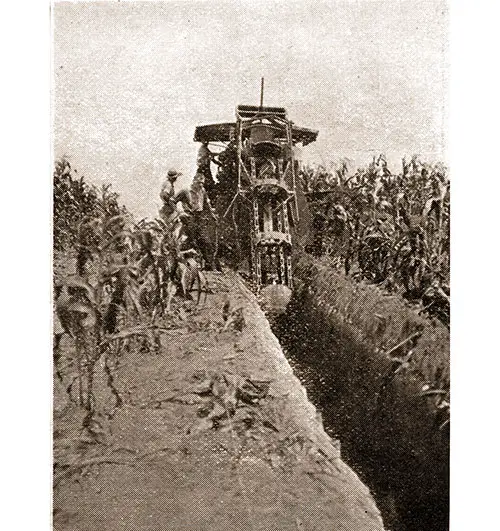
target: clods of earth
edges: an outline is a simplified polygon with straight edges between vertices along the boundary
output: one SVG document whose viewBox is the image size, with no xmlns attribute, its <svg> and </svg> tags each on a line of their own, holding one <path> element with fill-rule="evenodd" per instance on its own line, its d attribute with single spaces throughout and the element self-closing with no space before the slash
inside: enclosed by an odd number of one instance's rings
<svg viewBox="0 0 500 531">
<path fill-rule="evenodd" d="M 243 530 L 262 531 L 383 530 L 381 517 L 368 490 L 341 459 L 338 444 L 327 437 L 301 385 L 292 372 L 256 300 L 234 273 L 209 274 L 210 295 L 200 304 L 179 300 L 170 314 L 164 317 L 158 332 L 159 343 L 154 349 L 140 342 L 116 352 L 112 366 L 114 392 L 110 391 L 104 366 L 97 369 L 95 388 L 100 408 L 91 425 L 81 430 L 85 413 L 70 398 L 67 391 L 73 379 L 74 352 L 69 338 L 62 339 L 62 379 L 54 376 L 54 529 L 61 531 L 119 530 L 136 531 L 212 531 Z"/>
</svg>

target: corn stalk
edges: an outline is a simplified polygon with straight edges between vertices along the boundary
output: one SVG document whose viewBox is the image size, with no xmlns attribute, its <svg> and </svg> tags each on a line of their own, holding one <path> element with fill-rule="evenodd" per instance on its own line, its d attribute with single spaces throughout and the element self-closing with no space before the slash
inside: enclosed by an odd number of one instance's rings
<svg viewBox="0 0 500 531">
<path fill-rule="evenodd" d="M 350 175 L 345 162 L 333 172 L 322 166 L 304 168 L 301 174 L 304 188 L 307 192 L 313 219 L 313 241 L 312 252 L 316 255 L 329 255 L 334 264 L 357 277 L 383 286 L 387 289 L 398 292 L 411 301 L 419 303 L 429 313 L 449 323 L 449 184 L 446 169 L 440 165 L 431 166 L 424 164 L 415 156 L 409 160 L 403 159 L 402 173 L 394 175 L 389 171 L 384 156 L 373 159 L 367 168 L 358 170 Z"/>
</svg>

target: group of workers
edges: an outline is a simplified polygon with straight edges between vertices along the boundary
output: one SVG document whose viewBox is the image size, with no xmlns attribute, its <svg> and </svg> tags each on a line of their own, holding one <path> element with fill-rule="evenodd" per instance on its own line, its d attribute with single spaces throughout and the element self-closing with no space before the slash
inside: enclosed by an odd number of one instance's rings
<svg viewBox="0 0 500 531">
<path fill-rule="evenodd" d="M 220 269 L 217 257 L 219 245 L 219 228 L 223 230 L 223 225 L 219 225 L 219 221 L 214 206 L 217 202 L 219 211 L 225 211 L 228 205 L 219 201 L 219 196 L 229 197 L 233 198 L 236 191 L 236 172 L 237 156 L 236 143 L 232 140 L 225 149 L 219 153 L 213 153 L 209 148 L 209 142 L 203 142 L 198 152 L 197 161 L 197 171 L 190 186 L 176 190 L 175 184 L 181 173 L 175 169 L 169 169 L 165 183 L 161 187 L 160 197 L 163 204 L 160 210 L 160 216 L 168 223 L 176 223 L 184 232 L 190 245 L 194 246 L 200 254 L 206 269 Z M 263 157 L 258 169 L 259 176 L 273 177 L 277 169 L 272 157 Z M 298 173 L 301 156 L 297 145 L 293 146 L 296 170 Z M 219 254 L 226 256 L 224 250 L 229 244 L 226 237 L 222 235 L 222 246 Z M 212 163 L 218 167 L 217 182 L 213 179 L 211 167 Z M 245 179 L 245 173 L 240 177 Z"/>
<path fill-rule="evenodd" d="M 216 163 L 215 156 L 208 148 L 208 143 L 203 143 L 198 153 L 197 166 L 197 171 L 190 186 L 176 191 L 175 184 L 182 173 L 173 168 L 168 171 L 167 178 L 161 189 L 160 196 L 163 204 L 160 210 L 160 216 L 168 223 L 180 223 L 190 245 L 194 246 L 200 253 L 206 270 L 221 269 L 217 259 L 217 216 L 210 199 L 214 192 L 215 182 L 212 176 L 210 165 L 212 161 Z"/>
</svg>

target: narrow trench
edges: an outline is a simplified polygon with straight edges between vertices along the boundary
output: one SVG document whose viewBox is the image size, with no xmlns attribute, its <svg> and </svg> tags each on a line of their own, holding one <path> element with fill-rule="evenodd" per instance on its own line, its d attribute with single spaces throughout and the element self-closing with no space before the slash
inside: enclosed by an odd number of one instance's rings
<svg viewBox="0 0 500 531">
<path fill-rule="evenodd" d="M 387 531 L 446 531 L 448 527 L 448 459 L 449 441 L 442 437 L 432 439 L 427 433 L 421 433 L 421 411 L 415 410 L 415 424 L 402 419 L 390 406 L 392 400 L 398 400 L 398 394 L 391 395 L 374 417 L 368 411 L 374 395 L 370 372 L 374 368 L 359 362 L 371 353 L 359 354 L 360 347 L 341 335 L 311 309 L 311 301 L 300 300 L 294 295 L 286 313 L 274 319 L 272 326 L 295 373 L 306 389 L 309 398 L 321 414 L 325 430 L 331 437 L 340 439 L 343 459 L 369 488 L 382 514 Z"/>
</svg>

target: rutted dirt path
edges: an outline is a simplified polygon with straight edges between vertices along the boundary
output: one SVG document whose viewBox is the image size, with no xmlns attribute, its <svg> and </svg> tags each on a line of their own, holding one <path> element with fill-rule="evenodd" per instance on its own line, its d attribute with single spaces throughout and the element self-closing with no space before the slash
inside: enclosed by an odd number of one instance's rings
<svg viewBox="0 0 500 531">
<path fill-rule="evenodd" d="M 383 530 L 381 517 L 367 488 L 341 460 L 338 445 L 327 437 L 312 405 L 308 402 L 304 390 L 292 372 L 268 323 L 253 297 L 236 275 L 227 273 L 209 278 L 213 292 L 201 308 L 186 303 L 176 311 L 176 324 L 162 334 L 160 352 L 132 352 L 123 354 L 114 381 L 124 403 L 111 420 L 103 419 L 104 430 L 101 443 L 90 442 L 77 435 L 82 415 L 68 400 L 63 385 L 55 381 L 54 435 L 55 460 L 68 465 L 59 473 L 54 493 L 54 527 L 58 530 L 84 531 L 105 530 L 150 531 L 259 530 L 372 531 Z M 241 307 L 245 324 L 240 333 L 238 320 L 224 329 L 222 306 L 228 298 L 234 311 Z"/>
</svg>

